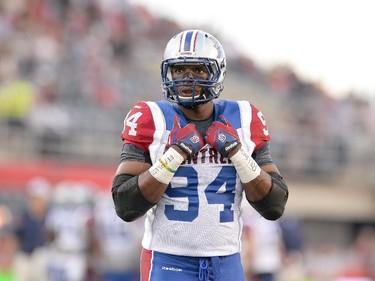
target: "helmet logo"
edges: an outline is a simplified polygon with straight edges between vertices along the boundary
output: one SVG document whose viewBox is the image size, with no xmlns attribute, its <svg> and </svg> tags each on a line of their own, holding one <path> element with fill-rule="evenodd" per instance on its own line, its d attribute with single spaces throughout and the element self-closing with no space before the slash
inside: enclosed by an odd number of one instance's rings
<svg viewBox="0 0 375 281">
<path fill-rule="evenodd" d="M 194 55 L 196 54 L 193 52 L 187 51 L 183 51 L 185 52 L 180 52 L 180 56 L 184 56 L 189 55 L 187 56 L 191 55 L 189 56 Z"/>
<path fill-rule="evenodd" d="M 185 31 L 182 35 L 180 39 L 180 45 L 179 52 L 182 53 L 186 52 L 189 54 L 191 54 L 195 52 L 196 42 L 198 34 L 198 31 L 196 30 L 192 30 L 194 31 Z"/>
</svg>

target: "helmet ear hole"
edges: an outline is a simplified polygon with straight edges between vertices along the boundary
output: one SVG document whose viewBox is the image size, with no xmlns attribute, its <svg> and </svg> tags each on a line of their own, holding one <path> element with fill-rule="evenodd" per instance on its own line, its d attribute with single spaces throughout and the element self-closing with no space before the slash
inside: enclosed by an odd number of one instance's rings
<svg viewBox="0 0 375 281">
<path fill-rule="evenodd" d="M 173 37 L 168 43 L 165 49 L 163 60 L 161 64 L 161 73 L 163 94 L 166 100 L 180 104 L 186 107 L 190 107 L 196 104 L 201 104 L 209 101 L 218 98 L 223 88 L 223 83 L 225 78 L 226 68 L 226 59 L 224 50 L 219 42 L 215 37 L 208 33 L 200 30 L 187 30 L 181 32 Z M 175 85 L 183 81 L 172 80 L 171 67 L 176 64 L 193 64 L 205 65 L 209 75 L 207 80 L 191 79 L 193 84 L 202 88 L 202 92 L 199 97 L 183 98 L 179 98 L 178 93 Z"/>
</svg>

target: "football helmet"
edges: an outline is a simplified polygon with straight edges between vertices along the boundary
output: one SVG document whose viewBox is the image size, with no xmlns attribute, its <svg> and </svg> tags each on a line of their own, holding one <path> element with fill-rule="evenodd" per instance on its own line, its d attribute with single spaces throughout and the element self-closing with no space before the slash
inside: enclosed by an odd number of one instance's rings
<svg viewBox="0 0 375 281">
<path fill-rule="evenodd" d="M 179 33 L 172 38 L 168 43 L 165 49 L 162 63 L 161 64 L 161 70 L 162 86 L 164 97 L 167 101 L 179 104 L 187 108 L 193 108 L 198 105 L 202 104 L 214 99 L 218 98 L 224 87 L 223 84 L 226 73 L 226 59 L 224 50 L 221 44 L 215 37 L 208 33 L 200 30 L 187 30 Z M 209 75 L 206 80 L 196 78 L 172 79 L 171 68 L 176 65 L 200 65 L 205 67 Z M 201 88 L 201 92 L 190 97 L 183 97 L 179 96 L 177 86 L 188 86 L 193 87 L 193 94 L 197 86 Z"/>
</svg>

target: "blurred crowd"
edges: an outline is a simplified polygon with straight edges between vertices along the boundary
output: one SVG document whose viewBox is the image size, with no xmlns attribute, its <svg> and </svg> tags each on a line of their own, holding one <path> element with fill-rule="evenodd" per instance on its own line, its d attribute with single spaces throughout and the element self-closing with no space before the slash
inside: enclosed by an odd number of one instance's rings
<svg viewBox="0 0 375 281">
<path fill-rule="evenodd" d="M 68 139 L 68 135 L 80 130 L 81 125 L 87 131 L 102 125 L 89 121 L 93 116 L 103 115 L 104 123 L 118 114 L 123 114 L 128 108 L 127 102 L 131 101 L 131 97 L 146 96 L 150 88 L 142 94 L 144 83 L 136 84 L 136 74 L 140 73 L 139 67 L 133 62 L 134 67 L 129 67 L 129 61 L 136 60 L 131 55 L 137 41 L 151 34 L 158 34 L 150 30 L 158 27 L 152 23 L 153 19 L 143 8 L 129 5 L 125 1 L 92 1 L 18 0 L 14 1 L 1 1 L 0 6 L 0 119 L 3 130 L 9 128 L 8 135 L 20 138 L 21 130 L 28 129 L 26 136 L 35 140 L 37 144 L 36 151 L 43 156 L 58 154 L 61 144 Z M 160 23 L 160 28 L 168 28 L 167 24 Z M 3 141 L 13 142 L 9 138 Z M 149 22 L 146 29 L 144 22 Z M 6 136 L 7 130 L 1 134 Z"/>
<path fill-rule="evenodd" d="M 151 14 L 144 8 L 123 0 L 7 0 L 0 3 L 0 164 L 15 161 L 46 159 L 95 163 L 117 163 L 121 147 L 120 133 L 123 119 L 129 108 L 140 100 L 162 99 L 159 70 L 163 49 L 169 37 L 182 29 L 177 23 Z M 97 281 L 138 280 L 140 242 L 143 229 L 143 223 L 125 223 L 116 217 L 109 192 L 104 192 L 88 182 L 63 181 L 52 185 L 45 177 L 31 179 L 18 195 L 19 200 L 6 201 L 0 185 L 0 281 Z M 344 178 L 348 186 L 357 178 L 355 185 L 359 192 L 363 188 L 375 189 L 375 152 L 373 145 L 375 138 L 375 101 L 362 93 L 350 92 L 340 98 L 335 98 L 318 83 L 304 80 L 288 65 L 280 65 L 268 70 L 261 69 L 252 59 L 242 56 L 234 42 L 227 42 L 213 26 L 201 27 L 216 34 L 225 47 L 228 63 L 228 74 L 223 95 L 229 99 L 250 99 L 263 110 L 272 134 L 272 153 L 275 161 L 288 179 L 319 180 Z M 247 209 L 244 221 L 243 258 L 247 281 L 342 281 L 346 280 L 373 281 L 375 264 L 375 235 L 373 227 L 358 227 L 345 247 L 326 244 L 313 248 L 305 246 L 303 224 L 296 218 L 287 216 L 279 222 L 267 222 Z"/>
<path fill-rule="evenodd" d="M 144 227 L 142 219 L 127 224 L 117 217 L 109 190 L 104 192 L 89 181 L 63 181 L 53 185 L 44 177 L 34 177 L 26 185 L 23 193 L 19 195 L 21 200 L 16 204 L 0 200 L 0 281 L 139 281 L 139 261 L 141 249 L 141 243 Z M 294 216 L 284 216 L 280 221 L 269 221 L 264 219 L 247 204 L 244 204 L 244 218 L 241 256 L 244 267 L 246 281 L 375 281 L 375 227 L 361 227 L 345 249 L 333 245 L 323 245 L 317 250 L 305 244 L 302 222 Z"/>
<path fill-rule="evenodd" d="M 123 0 L 18 0 L 0 2 L 0 109 L 1 141 L 5 143 L 1 152 L 12 158 L 12 151 L 19 151 L 20 147 L 14 148 L 18 139 L 24 139 L 23 146 L 29 145 L 27 151 L 18 157 L 36 157 L 53 157 L 76 160 L 112 162 L 119 152 L 114 147 L 118 142 L 119 127 L 129 108 L 139 100 L 162 99 L 159 69 L 165 42 L 182 28 L 175 22 L 154 16 L 143 7 Z M 226 98 L 251 100 L 262 109 L 273 136 L 273 155 L 286 175 L 295 177 L 302 176 L 326 177 L 333 173 L 345 175 L 352 171 L 352 167 L 361 163 L 371 171 L 374 167 L 375 154 L 371 146 L 375 138 L 375 127 L 372 121 L 375 117 L 375 101 L 362 93 L 348 92 L 341 98 L 333 98 L 323 85 L 302 79 L 292 68 L 286 65 L 280 65 L 268 70 L 262 69 L 250 58 L 244 57 L 234 42 L 228 41 L 219 31 L 215 31 L 225 47 L 228 60 L 228 72 L 224 94 Z M 375 184 L 375 179 L 371 177 L 369 184 Z M 211 30 L 215 28 L 207 26 L 201 29 Z"/>
<path fill-rule="evenodd" d="M 96 281 L 114 281 L 118 280 L 131 281 L 139 281 L 139 263 L 140 245 L 143 229 L 143 225 L 141 221 L 130 224 L 126 224 L 117 217 L 112 202 L 111 193 L 98 191 L 92 183 L 84 181 L 66 181 L 60 182 L 54 186 L 46 179 L 42 177 L 35 177 L 28 182 L 19 206 L 2 203 L 0 215 L 2 219 L 0 223 L 0 281 L 7 281 Z"/>
</svg>

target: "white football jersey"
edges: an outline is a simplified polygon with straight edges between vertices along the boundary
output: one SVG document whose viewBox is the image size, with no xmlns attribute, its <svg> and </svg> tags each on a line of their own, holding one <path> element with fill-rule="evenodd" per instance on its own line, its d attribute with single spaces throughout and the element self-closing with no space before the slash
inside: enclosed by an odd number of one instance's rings
<svg viewBox="0 0 375 281">
<path fill-rule="evenodd" d="M 151 209 L 147 213 L 145 225 L 145 232 L 142 243 L 144 248 L 171 254 L 189 256 L 220 256 L 238 253 L 242 247 L 240 239 L 242 230 L 241 207 L 243 189 L 234 166 L 229 159 L 224 157 L 207 143 L 192 159 L 184 161 L 176 172 L 161 200 Z M 182 127 L 186 125 L 187 121 L 176 105 L 172 105 L 164 101 L 156 102 L 142 102 L 137 104 L 128 114 L 124 122 L 124 130 L 122 134 L 125 143 L 135 144 L 149 153 L 153 164 L 162 156 L 166 149 L 168 138 L 173 126 L 174 115 L 179 115 Z M 237 131 L 243 147 L 250 155 L 270 140 L 264 117 L 260 111 L 248 101 L 235 101 L 222 100 L 215 101 L 214 122 L 222 114 Z"/>
<path fill-rule="evenodd" d="M 67 206 L 61 205 L 63 206 L 54 206 L 49 213 L 46 220 L 46 228 L 54 233 L 55 237 L 51 245 L 57 249 L 68 252 L 85 252 L 88 248 L 90 232 L 90 227 L 92 216 L 91 208 L 87 205 Z"/>
<path fill-rule="evenodd" d="M 96 200 L 94 210 L 94 229 L 97 240 L 99 241 L 101 250 L 100 263 L 106 270 L 129 271 L 135 268 L 138 268 L 139 258 L 137 254 L 141 252 L 140 244 L 144 228 L 140 221 L 132 223 L 124 223 L 116 214 L 112 198 L 107 194 L 103 194 Z"/>
</svg>

